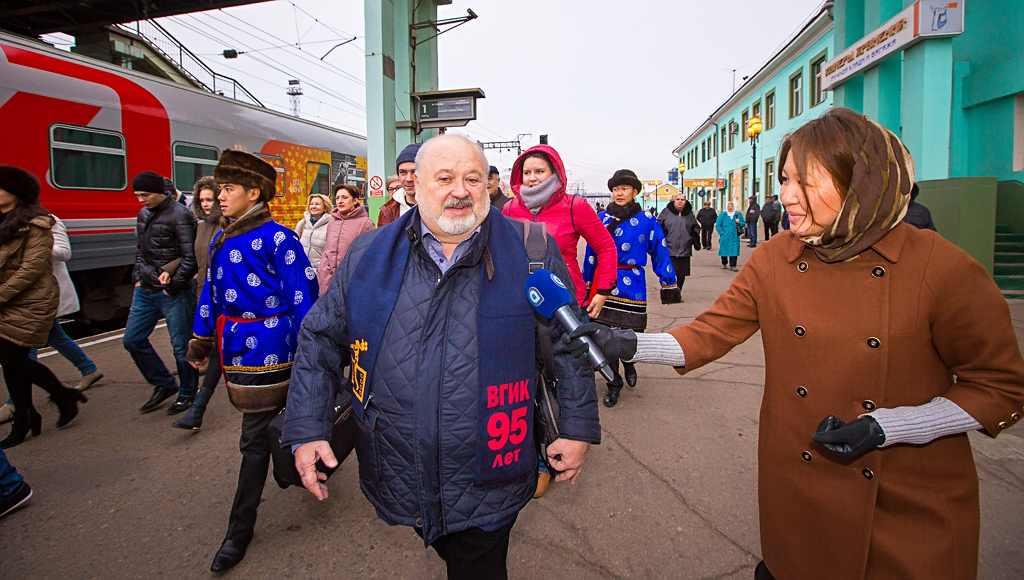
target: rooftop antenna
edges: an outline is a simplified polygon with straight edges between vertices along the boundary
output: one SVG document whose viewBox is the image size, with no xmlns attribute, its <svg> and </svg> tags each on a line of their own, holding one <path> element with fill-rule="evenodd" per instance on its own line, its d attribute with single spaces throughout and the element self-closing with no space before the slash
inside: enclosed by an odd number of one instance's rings
<svg viewBox="0 0 1024 580">
<path fill-rule="evenodd" d="M 288 94 L 290 99 L 290 109 L 292 116 L 297 118 L 300 117 L 300 98 L 303 94 L 303 90 L 300 85 L 300 81 L 296 79 L 288 80 L 288 86 L 285 93 Z"/>
</svg>

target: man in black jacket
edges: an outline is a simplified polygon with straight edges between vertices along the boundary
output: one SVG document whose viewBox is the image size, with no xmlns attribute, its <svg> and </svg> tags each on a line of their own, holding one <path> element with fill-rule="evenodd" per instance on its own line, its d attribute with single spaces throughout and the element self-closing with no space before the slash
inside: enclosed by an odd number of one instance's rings
<svg viewBox="0 0 1024 580">
<path fill-rule="evenodd" d="M 766 196 L 766 202 L 761 209 L 761 218 L 764 225 L 765 242 L 778 233 L 779 221 L 781 218 L 781 205 L 776 196 Z"/>
<path fill-rule="evenodd" d="M 718 217 L 717 213 L 713 208 L 711 202 L 705 201 L 702 209 L 698 211 L 696 217 L 701 229 L 701 239 L 703 249 L 712 250 L 712 235 L 715 230 L 715 225 Z"/>
<path fill-rule="evenodd" d="M 136 259 L 133 271 L 134 295 L 123 339 L 123 346 L 128 351 L 147 382 L 154 387 L 153 396 L 139 409 L 143 414 L 153 411 L 166 399 L 177 394 L 177 399 L 167 411 L 170 416 L 190 408 L 197 391 L 198 371 L 185 361 L 195 313 L 194 277 L 197 269 L 194 247 L 196 220 L 192 213 L 171 196 L 166 195 L 163 177 L 148 170 L 136 176 L 132 183 L 136 196 L 144 206 L 138 214 L 136 232 L 138 240 Z M 160 318 L 165 318 L 180 380 L 180 388 L 148 339 Z"/>
<path fill-rule="evenodd" d="M 749 242 L 748 247 L 756 247 L 757 243 L 757 222 L 760 215 L 760 207 L 755 196 L 750 196 L 745 218 L 746 222 L 746 231 Z"/>
</svg>

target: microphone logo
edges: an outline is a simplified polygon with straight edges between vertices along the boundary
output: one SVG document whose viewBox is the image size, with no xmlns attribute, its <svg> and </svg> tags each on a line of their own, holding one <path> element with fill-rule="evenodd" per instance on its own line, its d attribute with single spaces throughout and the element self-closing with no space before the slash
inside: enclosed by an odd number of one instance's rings
<svg viewBox="0 0 1024 580">
<path fill-rule="evenodd" d="M 567 288 L 560 278 L 558 277 L 553 273 L 552 272 L 550 276 L 552 280 L 552 281 L 560 287 L 564 289 L 568 289 Z"/>
<path fill-rule="evenodd" d="M 543 303 L 544 298 L 538 290 L 534 287 L 530 287 L 527 292 L 529 300 L 534 307 L 536 307 Z M 557 278 L 552 277 L 557 281 Z"/>
</svg>

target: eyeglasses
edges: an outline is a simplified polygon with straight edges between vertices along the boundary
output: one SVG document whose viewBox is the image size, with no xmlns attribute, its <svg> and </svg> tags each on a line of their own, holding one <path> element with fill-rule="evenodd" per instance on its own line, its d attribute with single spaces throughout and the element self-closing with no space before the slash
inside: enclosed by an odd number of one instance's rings
<svg viewBox="0 0 1024 580">
<path fill-rule="evenodd" d="M 402 189 L 402 188 L 399 184 L 399 186 L 388 187 L 387 190 L 389 193 L 393 193 L 400 189 Z"/>
</svg>

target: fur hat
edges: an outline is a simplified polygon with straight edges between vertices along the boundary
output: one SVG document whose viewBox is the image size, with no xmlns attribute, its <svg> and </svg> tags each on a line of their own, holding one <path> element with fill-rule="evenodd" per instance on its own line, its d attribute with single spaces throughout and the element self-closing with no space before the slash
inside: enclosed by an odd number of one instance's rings
<svg viewBox="0 0 1024 580">
<path fill-rule="evenodd" d="M 276 195 L 276 183 L 277 173 L 273 166 L 256 156 L 246 152 L 228 149 L 223 152 L 217 165 L 214 170 L 214 177 L 218 184 L 229 183 L 240 185 L 247 188 L 255 188 L 260 190 L 259 202 L 270 202 Z"/>
<path fill-rule="evenodd" d="M 40 190 L 40 184 L 36 177 L 24 169 L 10 165 L 0 165 L 0 188 L 10 193 L 26 204 L 36 204 L 39 202 Z"/>
<path fill-rule="evenodd" d="M 607 183 L 609 191 L 613 191 L 616 186 L 624 185 L 628 185 L 633 187 L 638 194 L 643 188 L 641 182 L 633 171 L 626 169 L 622 169 L 615 172 L 611 179 Z"/>
<path fill-rule="evenodd" d="M 396 168 L 404 163 L 411 162 L 415 162 L 416 155 L 423 144 L 421 143 L 414 143 L 405 147 L 398 156 L 396 162 Z"/>
<path fill-rule="evenodd" d="M 166 194 L 164 178 L 160 175 L 152 171 L 144 171 L 135 176 L 132 182 L 133 191 L 140 192 L 154 193 L 164 195 Z"/>
</svg>

